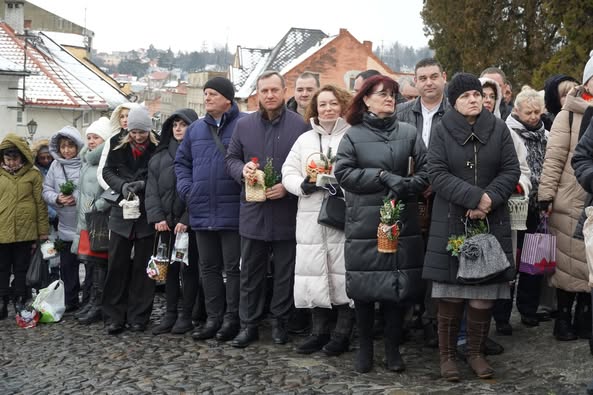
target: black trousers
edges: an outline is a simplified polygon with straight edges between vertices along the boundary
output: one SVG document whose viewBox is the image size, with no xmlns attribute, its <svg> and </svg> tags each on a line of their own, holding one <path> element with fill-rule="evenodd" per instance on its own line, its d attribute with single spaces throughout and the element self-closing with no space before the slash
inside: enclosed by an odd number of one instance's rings
<svg viewBox="0 0 593 395">
<path fill-rule="evenodd" d="M 80 262 L 77 256 L 70 251 L 72 244 L 72 242 L 63 241 L 63 247 L 60 251 L 60 275 L 64 284 L 65 298 L 65 306 L 78 306 L 80 303 L 79 299 L 80 285 L 79 268 Z"/>
<path fill-rule="evenodd" d="M 195 231 L 200 258 L 199 263 L 205 300 L 205 306 L 208 319 L 220 323 L 225 316 L 232 320 L 238 320 L 240 285 L 241 238 L 238 231 Z M 226 277 L 226 284 L 223 276 L 223 271 Z"/>
<path fill-rule="evenodd" d="M 521 315 L 529 317 L 535 317 L 539 306 L 540 295 L 542 286 L 542 282 L 546 280 L 543 275 L 533 275 L 520 272 L 519 275 L 519 282 L 517 286 L 517 295 L 516 302 L 517 308 Z"/>
<path fill-rule="evenodd" d="M 155 281 L 149 278 L 146 273 L 146 266 L 153 250 L 154 235 L 139 239 L 131 240 L 115 233 L 111 232 L 109 243 L 109 253 L 107 277 L 105 283 L 103 298 L 103 311 L 108 322 L 123 325 L 124 323 L 146 325 L 149 321 L 152 309 L 155 290 Z M 132 246 L 134 250 L 134 256 L 131 260 Z"/>
<path fill-rule="evenodd" d="M 242 237 L 241 241 L 242 261 L 240 276 L 240 306 L 239 313 L 242 326 L 254 326 L 263 318 L 266 290 L 266 280 L 269 257 L 273 253 L 273 286 L 272 299 L 270 305 L 270 312 L 274 319 L 286 322 L 289 318 L 294 305 L 293 294 L 296 242 L 295 240 L 272 241 L 269 242 Z"/>
<path fill-rule="evenodd" d="M 11 274 L 14 274 L 13 286 L 14 290 L 14 296 L 27 297 L 28 293 L 26 285 L 26 275 L 31 258 L 31 251 L 32 241 L 19 242 L 0 244 L 0 297 L 11 296 L 10 280 Z"/>
<path fill-rule="evenodd" d="M 194 232 L 189 231 L 188 250 L 188 265 L 178 262 L 170 263 L 167 273 L 165 288 L 166 302 L 166 312 L 177 315 L 178 309 L 178 302 L 181 294 L 183 298 L 182 307 L 183 314 L 187 317 L 191 317 L 193 308 L 197 297 L 200 279 L 199 276 L 199 255 Z M 170 239 L 170 250 L 173 249 L 175 242 L 175 233 L 171 232 L 167 235 Z M 161 233 L 161 237 L 165 237 L 166 233 Z"/>
</svg>

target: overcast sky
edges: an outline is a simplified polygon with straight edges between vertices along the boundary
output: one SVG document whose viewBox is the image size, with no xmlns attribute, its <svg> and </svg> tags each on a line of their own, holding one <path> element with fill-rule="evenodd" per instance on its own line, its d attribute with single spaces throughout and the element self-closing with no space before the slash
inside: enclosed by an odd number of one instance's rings
<svg viewBox="0 0 593 395">
<path fill-rule="evenodd" d="M 169 0 L 165 1 L 125 0 L 28 0 L 34 4 L 94 31 L 95 37 L 93 47 L 100 51 L 129 50 L 137 48 L 147 48 L 151 43 L 160 50 L 170 48 L 174 51 L 199 51 L 205 44 L 210 51 L 213 47 L 224 47 L 226 42 L 232 52 L 237 44 L 246 47 L 270 47 L 275 45 L 291 27 L 319 29 L 329 35 L 337 35 L 340 28 L 345 28 L 360 41 L 368 40 L 373 42 L 373 48 L 383 45 L 389 46 L 397 41 L 401 44 L 418 48 L 428 45 L 428 39 L 424 36 L 421 16 L 422 0 L 395 1 L 391 0 L 353 0 L 331 1 L 307 0 L 280 1 L 276 0 L 224 1 Z"/>
</svg>

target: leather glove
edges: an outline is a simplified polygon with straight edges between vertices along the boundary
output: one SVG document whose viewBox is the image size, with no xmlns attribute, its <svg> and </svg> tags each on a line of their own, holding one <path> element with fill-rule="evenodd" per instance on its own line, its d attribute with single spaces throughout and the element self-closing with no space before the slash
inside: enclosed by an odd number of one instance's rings
<svg viewBox="0 0 593 395">
<path fill-rule="evenodd" d="M 145 185 L 144 181 L 132 181 L 134 182 L 125 183 L 122 187 L 122 193 L 125 199 L 131 193 L 138 194 L 144 190 Z"/>
<path fill-rule="evenodd" d="M 315 183 L 310 182 L 310 178 L 311 177 L 307 176 L 301 185 L 302 190 L 305 195 L 309 195 L 313 193 L 319 189 L 316 185 Z"/>
<path fill-rule="evenodd" d="M 539 204 L 539 210 L 541 211 L 545 211 L 547 212 L 549 208 L 550 204 L 552 204 L 552 201 L 540 201 Z"/>
</svg>

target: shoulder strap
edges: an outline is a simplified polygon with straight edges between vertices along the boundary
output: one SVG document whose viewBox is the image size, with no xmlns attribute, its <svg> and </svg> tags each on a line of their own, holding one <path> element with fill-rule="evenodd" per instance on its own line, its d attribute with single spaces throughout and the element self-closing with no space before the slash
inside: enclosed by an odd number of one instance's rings
<svg viewBox="0 0 593 395">
<path fill-rule="evenodd" d="M 208 124 L 211 134 L 220 152 L 222 153 L 223 157 L 226 156 L 226 150 L 221 140 L 218 135 L 218 128 L 212 125 Z"/>
<path fill-rule="evenodd" d="M 60 165 L 61 167 L 66 181 L 69 181 L 67 174 L 64 167 L 62 163 L 60 163 Z"/>
<path fill-rule="evenodd" d="M 572 127 L 574 115 L 575 114 L 571 111 L 569 111 L 569 131 L 573 132 L 572 131 Z"/>
</svg>

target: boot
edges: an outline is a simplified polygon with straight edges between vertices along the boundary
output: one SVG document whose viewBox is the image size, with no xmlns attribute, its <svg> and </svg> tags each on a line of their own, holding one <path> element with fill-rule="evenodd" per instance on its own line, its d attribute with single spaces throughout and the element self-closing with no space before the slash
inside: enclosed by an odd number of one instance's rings
<svg viewBox="0 0 593 395">
<path fill-rule="evenodd" d="M 238 315 L 234 314 L 227 314 L 223 319 L 222 325 L 216 334 L 216 339 L 222 342 L 231 340 L 235 338 L 238 334 L 240 330 L 240 323 Z"/>
<path fill-rule="evenodd" d="M 467 359 L 472 369 L 479 378 L 492 378 L 494 371 L 481 352 L 481 347 L 488 335 L 492 316 L 492 309 L 477 309 L 468 304 L 467 310 L 468 354 Z"/>
<path fill-rule="evenodd" d="M 554 327 L 553 334 L 558 341 L 569 341 L 576 340 L 577 337 L 572 326 L 572 307 L 576 294 L 572 292 L 568 292 L 557 288 L 557 294 L 558 312 Z"/>
<path fill-rule="evenodd" d="M 345 352 L 349 350 L 350 341 L 349 336 L 342 334 L 333 333 L 326 344 L 322 347 L 322 351 L 328 356 L 338 356 Z"/>
<path fill-rule="evenodd" d="M 152 329 L 152 335 L 158 335 L 170 332 L 175 324 L 177 320 L 177 312 L 167 311 L 164 316 L 159 323 L 159 324 Z"/>
<path fill-rule="evenodd" d="M 384 302 L 384 320 L 385 324 L 384 331 L 385 363 L 386 369 L 397 372 L 401 372 L 405 370 L 405 365 L 401 356 L 399 349 L 402 337 L 403 318 L 401 309 L 394 303 Z"/>
<path fill-rule="evenodd" d="M 464 310 L 464 302 L 455 303 L 439 300 L 438 305 L 438 329 L 441 377 L 448 381 L 460 381 L 460 374 L 456 362 L 457 339 Z"/>
<path fill-rule="evenodd" d="M 91 292 L 91 298 L 88 304 L 90 307 L 86 314 L 78 318 L 78 323 L 85 325 L 89 325 L 93 323 L 101 321 L 103 317 L 102 311 L 103 293 L 104 284 L 107 272 L 107 266 L 103 263 L 95 263 L 93 267 L 93 280 Z"/>
<path fill-rule="evenodd" d="M 74 315 L 75 319 L 79 320 L 81 318 L 87 315 L 90 309 L 92 308 L 93 304 L 91 301 L 92 299 L 92 294 L 91 292 L 91 297 L 88 302 L 83 305 Z"/>
<path fill-rule="evenodd" d="M 183 334 L 194 329 L 192 322 L 191 315 L 188 315 L 182 311 L 178 316 L 176 321 L 171 329 L 171 334 Z"/>
<path fill-rule="evenodd" d="M 359 343 L 359 348 L 356 357 L 355 366 L 355 370 L 360 373 L 366 373 L 372 370 L 373 365 L 374 343 L 373 345 L 374 304 L 359 301 L 355 301 L 355 312 L 358 331 Z"/>
<path fill-rule="evenodd" d="M 308 339 L 296 348 L 296 352 L 300 354 L 311 354 L 320 350 L 324 348 L 325 344 L 326 346 L 330 340 L 330 334 L 313 334 L 308 337 Z"/>
<path fill-rule="evenodd" d="M 3 299 L 3 304 L 1 309 L 0 310 L 0 320 L 6 319 L 8 316 L 8 310 L 9 298 L 8 296 L 4 296 Z"/>
<path fill-rule="evenodd" d="M 587 293 L 577 293 L 577 300 L 574 317 L 574 322 L 573 326 L 575 333 L 579 338 L 584 339 L 591 339 L 592 324 L 591 309 L 591 295 Z"/>
</svg>

